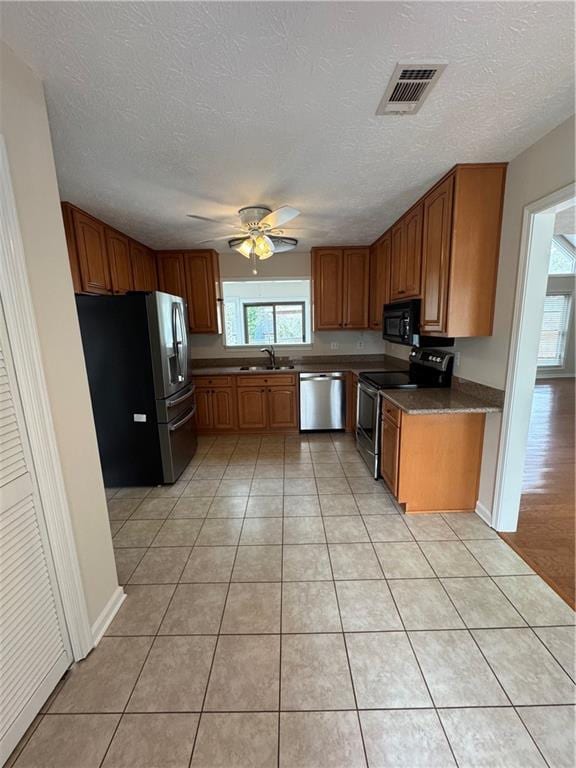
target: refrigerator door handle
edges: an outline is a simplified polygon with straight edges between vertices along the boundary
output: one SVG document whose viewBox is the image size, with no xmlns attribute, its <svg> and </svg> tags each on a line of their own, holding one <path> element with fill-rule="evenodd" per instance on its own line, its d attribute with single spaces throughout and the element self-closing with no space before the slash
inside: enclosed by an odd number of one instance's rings
<svg viewBox="0 0 576 768">
<path fill-rule="evenodd" d="M 177 430 L 189 421 L 195 414 L 196 410 L 196 406 L 194 406 L 181 420 L 169 426 L 169 432 L 173 432 Z"/>
<path fill-rule="evenodd" d="M 168 408 L 170 408 L 180 404 L 190 398 L 190 396 L 195 392 L 195 387 L 193 386 L 186 391 L 183 395 L 177 398 L 172 400 L 168 400 L 166 404 Z"/>
<path fill-rule="evenodd" d="M 182 370 L 181 352 L 182 342 L 179 338 L 179 331 L 182 338 L 181 306 L 178 302 L 173 302 L 172 307 L 172 326 L 173 348 L 176 359 L 176 380 L 180 382 L 184 381 L 184 376 Z"/>
</svg>

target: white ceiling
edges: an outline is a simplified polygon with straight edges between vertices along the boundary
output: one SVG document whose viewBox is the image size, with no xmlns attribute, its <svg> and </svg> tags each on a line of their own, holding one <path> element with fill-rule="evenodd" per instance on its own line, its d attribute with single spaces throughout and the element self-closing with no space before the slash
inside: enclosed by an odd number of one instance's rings
<svg viewBox="0 0 576 768">
<path fill-rule="evenodd" d="M 371 243 L 412 202 L 456 162 L 509 160 L 574 112 L 574 9 L 570 2 L 479 2 L 268 2 L 118 2 L 3 2 L 0 7 L 1 37 L 44 78 L 61 196 L 154 247 L 190 247 L 229 229 L 186 219 L 189 213 L 235 221 L 235 210 L 246 204 L 293 205 L 303 212 L 290 233 L 300 238 L 299 251 L 315 244 Z M 375 117 L 375 111 L 397 61 L 448 60 L 448 68 L 420 112 L 414 117 Z"/>
</svg>

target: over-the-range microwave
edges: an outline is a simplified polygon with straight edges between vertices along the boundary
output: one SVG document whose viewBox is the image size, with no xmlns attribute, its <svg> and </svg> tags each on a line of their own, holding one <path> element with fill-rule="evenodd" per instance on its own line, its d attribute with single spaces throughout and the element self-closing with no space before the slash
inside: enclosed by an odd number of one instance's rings
<svg viewBox="0 0 576 768">
<path fill-rule="evenodd" d="M 400 345 L 423 347 L 440 347 L 453 346 L 455 339 L 446 337 L 434 337 L 420 334 L 420 315 L 421 299 L 413 299 L 408 301 L 385 304 L 383 308 L 383 339 Z"/>
</svg>

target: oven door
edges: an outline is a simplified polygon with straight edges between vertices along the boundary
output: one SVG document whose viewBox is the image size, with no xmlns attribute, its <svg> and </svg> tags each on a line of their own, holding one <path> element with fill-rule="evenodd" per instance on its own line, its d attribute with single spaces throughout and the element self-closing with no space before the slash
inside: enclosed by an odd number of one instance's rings
<svg viewBox="0 0 576 768">
<path fill-rule="evenodd" d="M 356 433 L 356 442 L 358 450 L 373 474 L 374 478 L 378 478 L 378 454 L 379 436 L 378 432 L 380 399 L 377 390 L 360 381 L 358 389 Z"/>
</svg>

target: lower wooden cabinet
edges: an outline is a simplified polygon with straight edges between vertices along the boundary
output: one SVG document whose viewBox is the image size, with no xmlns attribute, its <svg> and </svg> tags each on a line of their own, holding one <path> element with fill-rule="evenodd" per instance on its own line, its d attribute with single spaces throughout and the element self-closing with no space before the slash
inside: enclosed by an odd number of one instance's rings
<svg viewBox="0 0 576 768">
<path fill-rule="evenodd" d="M 481 413 L 456 413 L 409 415 L 392 406 L 387 407 L 385 397 L 381 427 L 381 446 L 380 471 L 384 480 L 398 501 L 404 505 L 407 513 L 454 511 L 474 511 L 477 502 L 483 443 L 485 415 Z"/>
<path fill-rule="evenodd" d="M 349 373 L 347 381 L 346 404 L 346 432 L 355 432 L 356 428 L 357 412 L 357 402 L 358 376 L 354 373 Z"/>
<path fill-rule="evenodd" d="M 297 430 L 299 425 L 298 408 L 298 396 L 296 376 L 292 374 L 263 375 L 229 375 L 199 376 L 194 379 L 196 387 L 196 424 L 199 432 L 247 431 L 265 432 L 269 430 L 288 431 Z"/>
<path fill-rule="evenodd" d="M 381 473 L 384 480 L 394 495 L 397 495 L 398 485 L 398 463 L 400 443 L 400 428 L 390 419 L 384 416 L 381 425 Z"/>
<path fill-rule="evenodd" d="M 239 387 L 237 391 L 238 409 L 238 425 L 240 429 L 264 430 L 268 427 L 267 410 L 267 389 L 259 387 Z"/>
<path fill-rule="evenodd" d="M 195 394 L 196 406 L 196 425 L 199 432 L 225 432 L 237 430 L 236 403 L 236 389 L 232 386 L 218 386 L 218 381 L 214 387 L 196 386 Z"/>
</svg>

